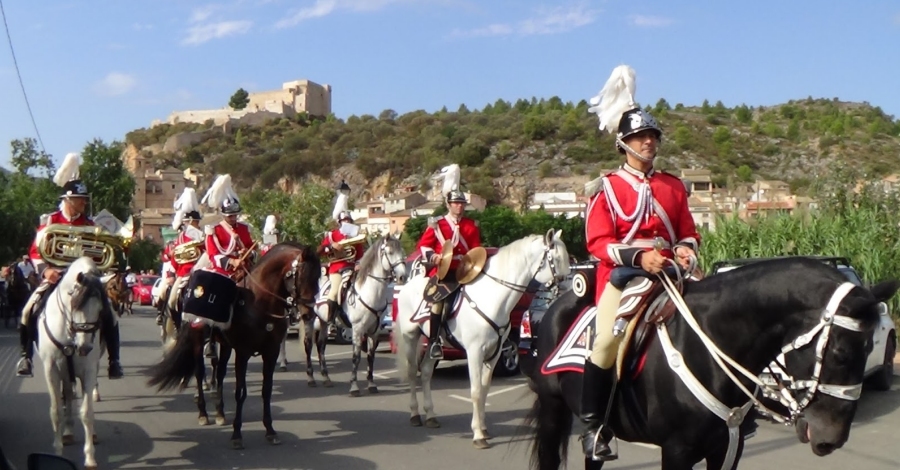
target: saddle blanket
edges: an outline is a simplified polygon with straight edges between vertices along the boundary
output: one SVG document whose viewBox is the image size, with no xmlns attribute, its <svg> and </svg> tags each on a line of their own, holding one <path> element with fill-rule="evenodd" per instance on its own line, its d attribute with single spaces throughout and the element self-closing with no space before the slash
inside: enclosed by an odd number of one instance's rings
<svg viewBox="0 0 900 470">
<path fill-rule="evenodd" d="M 430 318 L 431 308 L 434 303 L 423 299 L 420 303 L 419 308 L 414 313 L 411 318 L 411 322 L 420 324 L 423 323 Z M 460 309 L 463 301 L 463 296 L 461 292 L 457 292 L 450 307 L 450 310 L 444 316 L 444 322 L 448 321 L 456 316 Z"/>
<path fill-rule="evenodd" d="M 234 304 L 238 290 L 236 284 L 231 278 L 210 270 L 197 270 L 192 273 L 183 298 L 183 319 L 191 323 L 200 322 L 226 330 L 230 325 L 233 313 Z"/>
</svg>

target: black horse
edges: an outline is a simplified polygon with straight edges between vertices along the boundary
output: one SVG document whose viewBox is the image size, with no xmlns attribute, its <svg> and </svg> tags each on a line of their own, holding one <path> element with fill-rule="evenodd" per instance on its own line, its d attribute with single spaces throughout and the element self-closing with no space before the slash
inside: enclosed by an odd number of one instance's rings
<svg viewBox="0 0 900 470">
<path fill-rule="evenodd" d="M 241 433 L 243 404 L 247 394 L 246 375 L 249 358 L 258 353 L 263 359 L 263 423 L 266 429 L 266 438 L 271 445 L 281 443 L 272 425 L 271 402 L 273 378 L 281 343 L 286 335 L 288 325 L 285 319 L 285 309 L 293 307 L 305 311 L 311 310 L 317 293 L 321 267 L 314 248 L 296 243 L 285 242 L 272 247 L 240 282 L 231 325 L 225 332 L 216 331 L 214 336 L 222 346 L 216 370 L 217 410 L 217 422 L 224 425 L 224 411 L 222 387 L 231 348 L 235 353 L 235 396 L 237 404 L 233 423 L 232 446 L 236 449 L 244 448 Z M 189 384 L 191 377 L 197 374 L 198 382 L 202 381 L 204 336 L 200 329 L 185 325 L 180 329 L 175 346 L 165 355 L 161 362 L 151 367 L 149 384 L 163 390 L 177 387 L 183 390 Z M 202 424 L 206 415 L 202 386 L 198 384 L 198 405 Z"/>
<path fill-rule="evenodd" d="M 837 270 L 821 262 L 804 258 L 789 258 L 761 262 L 684 285 L 683 299 L 702 329 L 721 351 L 756 376 L 760 374 L 786 344 L 822 324 L 824 310 L 846 278 Z M 723 419 L 709 411 L 670 368 L 659 336 L 654 328 L 644 352 L 643 368 L 638 375 L 622 373 L 608 424 L 621 440 L 660 445 L 663 470 L 690 469 L 704 458 L 709 469 L 722 469 L 729 445 L 729 429 Z M 827 455 L 847 442 L 857 403 L 852 397 L 862 383 L 866 358 L 872 347 L 872 332 L 878 321 L 877 303 L 889 299 L 900 286 L 900 281 L 890 280 L 869 289 L 854 287 L 838 302 L 834 325 L 818 333 L 809 345 L 790 354 L 794 378 L 812 377 L 817 363 L 815 352 L 818 339 L 826 334 L 818 391 L 792 421 L 802 442 L 809 442 L 815 455 Z M 538 395 L 526 422 L 532 425 L 532 466 L 540 470 L 557 470 L 566 458 L 573 417 L 581 405 L 581 372 L 542 373 L 542 366 L 591 299 L 579 298 L 570 290 L 552 304 L 539 325 L 536 364 L 529 374 L 529 386 Z M 716 399 L 729 408 L 741 407 L 750 400 L 723 371 L 680 313 L 665 322 L 672 344 L 682 354 L 683 364 Z M 743 439 L 738 438 L 732 467 L 737 468 L 743 448 Z M 585 459 L 585 469 L 601 469 L 603 463 Z M 751 393 L 756 385 L 736 374 Z M 850 399 L 834 396 L 849 391 Z"/>
</svg>

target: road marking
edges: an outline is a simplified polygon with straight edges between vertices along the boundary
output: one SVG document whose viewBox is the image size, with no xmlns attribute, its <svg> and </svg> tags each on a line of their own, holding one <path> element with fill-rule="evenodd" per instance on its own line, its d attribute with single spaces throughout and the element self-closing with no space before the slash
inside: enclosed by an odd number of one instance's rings
<svg viewBox="0 0 900 470">
<path fill-rule="evenodd" d="M 394 370 L 390 370 L 379 373 L 373 373 L 373 376 L 379 378 L 383 380 L 387 380 L 389 379 L 388 375 L 391 374 L 398 372 L 395 368 Z"/>
<path fill-rule="evenodd" d="M 518 385 L 511 386 L 503 389 L 496 390 L 487 394 L 487 397 L 491 397 L 497 395 L 515 390 L 527 386 L 526 382 Z M 455 394 L 451 394 L 448 396 L 462 401 L 463 401 L 472 403 L 470 397 L 465 397 Z M 491 406 L 491 404 L 486 401 L 485 406 Z"/>
</svg>

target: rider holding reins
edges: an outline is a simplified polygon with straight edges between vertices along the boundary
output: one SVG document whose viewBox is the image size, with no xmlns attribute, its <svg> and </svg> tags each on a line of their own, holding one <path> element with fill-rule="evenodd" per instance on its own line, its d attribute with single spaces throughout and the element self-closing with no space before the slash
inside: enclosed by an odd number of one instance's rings
<svg viewBox="0 0 900 470">
<path fill-rule="evenodd" d="M 687 270 L 699 246 L 700 238 L 688 205 L 688 194 L 682 181 L 673 175 L 654 169 L 654 163 L 663 133 L 656 120 L 634 102 L 634 70 L 624 65 L 616 68 L 599 95 L 591 100 L 589 111 L 597 113 L 600 120 L 600 129 L 614 133 L 617 151 L 626 156 L 625 162 L 619 169 L 587 184 L 586 191 L 591 198 L 586 211 L 586 239 L 588 252 L 598 260 L 596 301 L 597 309 L 592 347 L 584 366 L 581 419 L 587 425 L 581 436 L 586 457 L 596 460 L 613 460 L 617 457 L 599 431 L 604 419 L 607 406 L 599 401 L 605 371 L 614 367 L 621 337 L 614 336 L 613 327 L 622 292 L 608 282 L 613 268 L 624 266 L 644 269 L 652 274 L 660 273 L 672 259 Z"/>
</svg>

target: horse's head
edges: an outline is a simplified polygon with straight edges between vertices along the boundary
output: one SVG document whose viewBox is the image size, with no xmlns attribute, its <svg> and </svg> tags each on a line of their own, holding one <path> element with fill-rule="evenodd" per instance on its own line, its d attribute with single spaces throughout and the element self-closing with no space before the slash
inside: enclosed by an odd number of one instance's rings
<svg viewBox="0 0 900 470">
<path fill-rule="evenodd" d="M 539 267 L 534 276 L 534 280 L 548 286 L 554 286 L 565 279 L 570 273 L 569 255 L 567 251 L 566 247 L 561 238 L 561 230 L 555 231 L 551 228 L 544 236 L 541 244 L 534 247 L 542 252 L 542 256 Z"/>
<path fill-rule="evenodd" d="M 301 244 L 289 242 L 284 242 L 272 247 L 259 261 L 254 267 L 251 274 L 258 283 L 265 285 L 269 283 L 269 278 L 274 279 L 274 275 L 279 275 L 281 280 L 278 288 L 279 292 L 286 291 L 287 301 L 293 308 L 297 308 L 302 316 L 308 315 L 312 312 L 319 289 L 319 283 L 322 267 L 314 248 Z M 277 288 L 273 286 L 266 289 Z"/>
<path fill-rule="evenodd" d="M 385 280 L 392 280 L 397 284 L 403 285 L 406 281 L 407 273 L 405 260 L 406 256 L 401 244 L 399 236 L 391 234 L 379 238 L 360 260 L 357 281 L 361 283 L 368 277 L 373 277 Z"/>
<path fill-rule="evenodd" d="M 106 294 L 101 279 L 100 273 L 92 259 L 84 256 L 75 261 L 69 268 L 61 280 L 57 289 L 61 300 L 56 304 L 65 322 L 66 334 L 80 356 L 85 356 L 92 351 L 95 338 L 100 328 L 100 315 L 105 303 L 104 297 Z M 48 303 L 48 308 L 54 303 L 51 299 Z"/>
<path fill-rule="evenodd" d="M 793 415 L 796 431 L 801 442 L 810 444 L 815 455 L 824 456 L 843 446 L 847 441 L 861 391 L 867 359 L 872 349 L 873 332 L 879 321 L 879 303 L 887 301 L 900 288 L 900 282 L 893 280 L 880 283 L 869 289 L 846 283 L 831 289 L 830 299 L 788 334 L 791 350 L 784 354 L 784 370 L 800 387 L 797 394 L 785 400 Z"/>
</svg>

